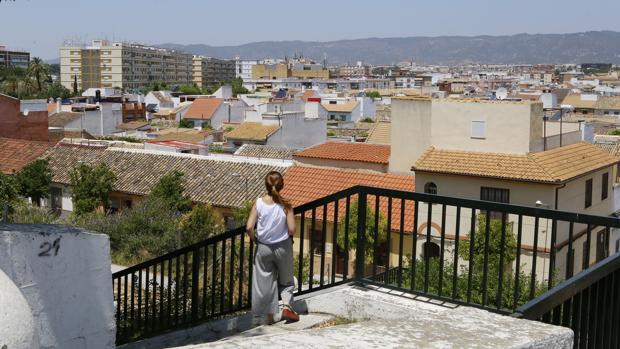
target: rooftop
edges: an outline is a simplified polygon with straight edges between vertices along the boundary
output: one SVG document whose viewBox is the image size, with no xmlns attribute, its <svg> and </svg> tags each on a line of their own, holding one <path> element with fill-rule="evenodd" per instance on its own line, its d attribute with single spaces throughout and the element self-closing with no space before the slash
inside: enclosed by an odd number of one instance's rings
<svg viewBox="0 0 620 349">
<path fill-rule="evenodd" d="M 50 116 L 48 120 L 48 125 L 51 127 L 64 127 L 71 122 L 80 118 L 82 114 L 77 112 L 72 112 L 60 111 L 62 112 L 55 113 Z"/>
<path fill-rule="evenodd" d="M 31 162 L 35 160 L 46 152 L 50 145 L 46 142 L 42 142 L 26 140 L 3 138 L 0 137 L 0 172 L 7 174 L 11 174 L 19 171 Z"/>
<path fill-rule="evenodd" d="M 219 98 L 197 98 L 189 107 L 184 117 L 190 119 L 210 119 L 223 103 L 223 99 Z"/>
<path fill-rule="evenodd" d="M 296 150 L 291 148 L 252 144 L 243 144 L 235 153 L 235 155 L 248 157 L 265 158 L 282 159 L 287 160 L 291 160 Z"/>
<path fill-rule="evenodd" d="M 274 133 L 280 128 L 278 125 L 266 125 L 256 122 L 244 122 L 239 125 L 235 127 L 232 131 L 226 133 L 225 136 L 227 139 L 242 140 L 255 141 L 259 141 L 264 142 Z"/>
<path fill-rule="evenodd" d="M 70 172 L 81 163 L 92 165 L 104 163 L 118 176 L 114 186 L 115 191 L 138 195 L 147 195 L 161 177 L 176 170 L 184 173 L 186 194 L 195 202 L 210 204 L 221 207 L 239 207 L 248 199 L 257 197 L 263 193 L 264 189 L 263 177 L 268 172 L 274 170 L 286 173 L 287 167 L 237 161 L 214 160 L 203 156 L 150 151 L 111 149 L 94 149 L 90 147 L 81 147 L 57 145 L 49 150 L 50 166 L 54 182 L 68 185 L 70 181 Z M 244 180 L 232 176 L 233 172 L 248 179 L 248 191 L 239 190 Z"/>
<path fill-rule="evenodd" d="M 369 131 L 368 136 L 365 143 L 373 144 L 391 145 L 391 122 L 377 122 L 375 126 Z"/>
<path fill-rule="evenodd" d="M 329 112 L 346 112 L 350 113 L 351 112 L 358 106 L 359 102 L 355 101 L 351 101 L 344 103 L 338 104 L 322 103 L 322 106 Z"/>
<path fill-rule="evenodd" d="M 335 142 L 327 142 L 306 149 L 299 152 L 295 153 L 294 158 L 312 158 L 330 160 L 352 161 L 370 163 L 385 164 L 389 164 L 390 150 L 390 146 L 363 143 Z"/>
<path fill-rule="evenodd" d="M 618 163 L 620 159 L 611 156 L 594 145 L 584 142 L 574 144 L 537 153 L 529 153 L 525 155 L 483 152 L 444 150 L 431 147 L 418 159 L 412 169 L 416 171 L 464 175 L 532 182 L 553 183 L 562 183 L 591 172 Z"/>
</svg>

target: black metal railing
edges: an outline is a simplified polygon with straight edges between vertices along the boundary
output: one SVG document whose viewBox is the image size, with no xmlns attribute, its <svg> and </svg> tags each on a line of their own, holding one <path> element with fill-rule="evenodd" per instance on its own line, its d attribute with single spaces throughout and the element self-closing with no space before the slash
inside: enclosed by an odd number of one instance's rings
<svg viewBox="0 0 620 349">
<path fill-rule="evenodd" d="M 619 340 L 620 314 L 620 254 L 616 253 L 589 269 L 561 283 L 541 296 L 518 308 L 513 316 L 533 320 L 537 320 L 552 324 L 571 328 L 574 332 L 574 348 L 618 348 L 620 344 Z"/>
<path fill-rule="evenodd" d="M 576 274 L 609 254 L 610 229 L 620 227 L 620 219 L 491 202 L 360 186 L 356 186 L 294 208 L 298 225 L 294 248 L 294 268 L 297 280 L 297 295 L 352 281 L 394 289 L 461 304 L 465 304 L 508 314 L 550 289 L 559 282 Z M 203 322 L 246 309 L 250 306 L 253 246 L 242 229 L 236 229 L 113 274 L 118 344 Z"/>
</svg>

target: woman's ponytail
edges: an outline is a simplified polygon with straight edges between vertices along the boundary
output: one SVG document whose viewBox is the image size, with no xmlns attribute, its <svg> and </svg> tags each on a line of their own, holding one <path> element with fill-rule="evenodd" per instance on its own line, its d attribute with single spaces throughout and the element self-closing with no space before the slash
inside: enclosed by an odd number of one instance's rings
<svg viewBox="0 0 620 349">
<path fill-rule="evenodd" d="M 283 177 L 280 173 L 276 171 L 271 171 L 265 178 L 265 184 L 267 191 L 268 195 L 272 198 L 274 202 L 284 207 L 285 211 L 288 212 L 288 210 L 292 208 L 290 202 L 281 196 L 280 192 L 283 188 L 284 184 Z"/>
</svg>

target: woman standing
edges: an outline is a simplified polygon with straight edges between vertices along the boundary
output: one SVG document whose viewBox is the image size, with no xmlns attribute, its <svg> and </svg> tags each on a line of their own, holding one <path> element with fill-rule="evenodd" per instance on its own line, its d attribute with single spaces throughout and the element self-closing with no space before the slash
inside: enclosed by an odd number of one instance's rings
<svg viewBox="0 0 620 349">
<path fill-rule="evenodd" d="M 265 176 L 266 195 L 257 199 L 251 210 L 246 227 L 249 236 L 257 245 L 254 261 L 252 288 L 252 310 L 255 315 L 267 315 L 269 324 L 274 323 L 274 315 L 279 311 L 278 298 L 279 292 L 284 306 L 281 315 L 281 319 L 293 322 L 299 320 L 299 316 L 292 308 L 294 286 L 293 269 L 293 238 L 295 231 L 295 223 L 293 211 L 289 202 L 279 194 L 284 185 L 283 178 L 279 172 L 273 171 Z M 256 224 L 256 235 L 254 230 Z"/>
</svg>

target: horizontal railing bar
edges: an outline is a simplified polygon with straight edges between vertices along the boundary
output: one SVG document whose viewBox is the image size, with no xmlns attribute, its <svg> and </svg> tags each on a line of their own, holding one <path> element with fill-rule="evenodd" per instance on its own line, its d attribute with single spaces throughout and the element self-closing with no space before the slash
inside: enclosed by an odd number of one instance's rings
<svg viewBox="0 0 620 349">
<path fill-rule="evenodd" d="M 575 295 L 612 273 L 620 267 L 620 252 L 608 257 L 591 267 L 560 283 L 555 287 L 540 296 L 533 299 L 516 309 L 513 316 L 531 319 L 536 319 Z"/>
<path fill-rule="evenodd" d="M 131 273 L 159 263 L 162 261 L 174 258 L 178 256 L 209 245 L 231 238 L 231 237 L 240 235 L 245 233 L 245 227 L 239 227 L 211 237 L 199 242 L 168 253 L 144 262 L 137 264 L 114 273 L 112 274 L 113 279 L 118 278 Z"/>
<path fill-rule="evenodd" d="M 324 205 L 335 201 L 340 199 L 344 199 L 348 196 L 358 194 L 360 186 L 354 186 L 318 199 L 305 203 L 294 208 L 293 211 L 295 214 L 299 214 L 303 212 L 307 211 L 313 208 L 317 208 Z"/>
</svg>

